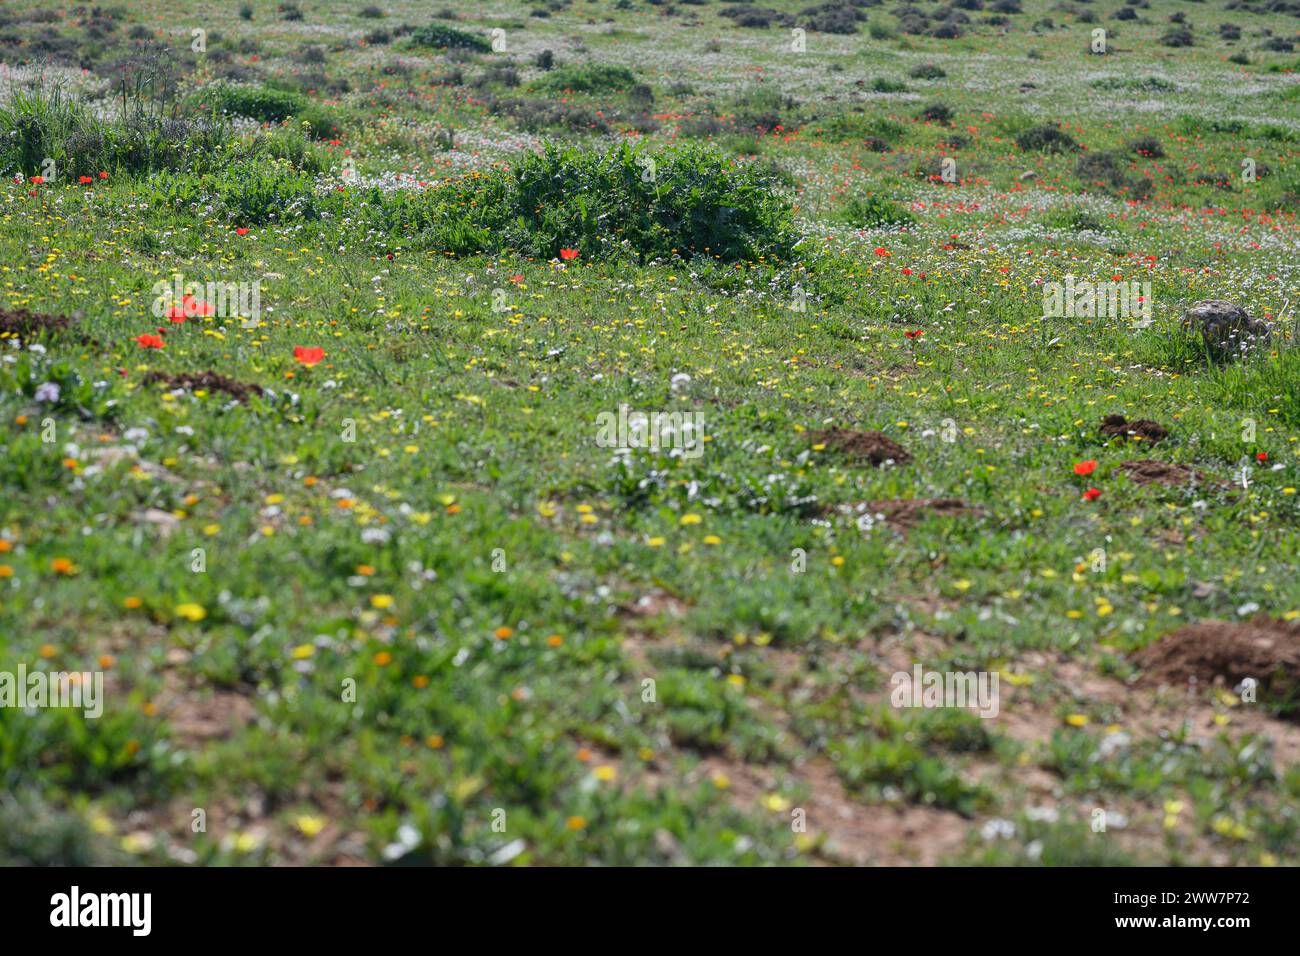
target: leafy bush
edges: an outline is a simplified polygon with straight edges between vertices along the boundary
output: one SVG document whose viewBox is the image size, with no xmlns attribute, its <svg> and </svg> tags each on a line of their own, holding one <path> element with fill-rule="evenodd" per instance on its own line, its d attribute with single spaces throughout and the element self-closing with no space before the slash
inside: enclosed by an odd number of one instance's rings
<svg viewBox="0 0 1300 956">
<path fill-rule="evenodd" d="M 209 101 L 216 109 L 269 123 L 279 123 L 306 109 L 309 103 L 306 97 L 289 91 L 261 85 L 246 85 L 222 84 L 208 93 Z"/>
<path fill-rule="evenodd" d="M 1162 145 L 1159 140 L 1153 137 L 1148 136 L 1138 138 L 1127 143 L 1125 147 L 1141 156 L 1149 158 L 1162 158 L 1165 154 Z"/>
<path fill-rule="evenodd" d="M 924 108 L 920 114 L 920 119 L 945 125 L 950 123 L 954 114 L 952 109 L 946 105 L 941 103 L 934 103 Z"/>
<path fill-rule="evenodd" d="M 926 63 L 913 67 L 908 74 L 911 78 L 926 80 L 932 80 L 944 78 L 947 74 L 942 68 L 934 64 Z"/>
<path fill-rule="evenodd" d="M 1018 149 L 1056 153 L 1078 151 L 1081 146 L 1068 134 L 1053 124 L 1042 124 L 1025 130 L 1017 136 L 1015 141 Z"/>
<path fill-rule="evenodd" d="M 10 793 L 6 787 L 0 794 L 0 866 L 94 866 L 116 861 L 111 849 L 104 845 L 85 820 L 75 813 L 49 803 L 34 791 Z"/>
<path fill-rule="evenodd" d="M 863 12 L 850 4 L 834 1 L 811 6 L 801 11 L 800 24 L 814 31 L 845 35 L 852 35 L 858 33 L 857 22 L 868 19 Z"/>
<path fill-rule="evenodd" d="M 567 91 L 586 93 L 613 92 L 627 89 L 635 85 L 636 79 L 632 71 L 625 67 L 594 64 L 561 67 L 550 72 L 535 83 L 534 88 L 540 91 L 558 92 Z"/>
<path fill-rule="evenodd" d="M 1107 225 L 1095 216 L 1077 207 L 1069 207 L 1051 211 L 1044 219 L 1045 224 L 1054 229 L 1069 233 L 1084 231 L 1102 232 L 1107 230 Z"/>
<path fill-rule="evenodd" d="M 312 136 L 318 139 L 330 138 L 338 132 L 339 121 L 333 113 L 299 93 L 259 84 L 223 84 L 201 91 L 203 102 L 221 112 L 240 115 L 263 122 L 277 124 L 294 117 L 306 126 Z"/>
<path fill-rule="evenodd" d="M 625 144 L 604 153 L 552 147 L 523 161 L 512 171 L 508 191 L 510 225 L 507 232 L 511 245 L 555 256 L 561 247 L 572 247 L 591 257 L 617 256 L 627 251 L 640 260 L 696 255 L 714 256 L 726 261 L 788 256 L 794 244 L 790 206 L 773 190 L 771 180 L 754 168 L 736 166 L 718 152 L 699 146 L 678 147 L 651 160 Z"/>
<path fill-rule="evenodd" d="M 491 52 L 491 43 L 484 38 L 443 24 L 433 23 L 412 32 L 411 39 L 415 45 L 440 49 L 460 49 L 478 52 Z"/>
<path fill-rule="evenodd" d="M 872 194 L 864 197 L 854 197 L 846 206 L 841 216 L 850 225 L 861 228 L 871 228 L 890 225 L 910 224 L 915 222 L 915 216 L 907 209 L 898 203 L 876 194 Z"/>
</svg>

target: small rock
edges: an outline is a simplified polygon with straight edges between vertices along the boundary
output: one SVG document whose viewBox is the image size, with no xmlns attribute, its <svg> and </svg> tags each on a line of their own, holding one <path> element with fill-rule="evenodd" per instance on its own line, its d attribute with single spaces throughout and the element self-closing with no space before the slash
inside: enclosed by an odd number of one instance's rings
<svg viewBox="0 0 1300 956">
<path fill-rule="evenodd" d="M 1270 338 L 1272 332 L 1265 323 L 1250 316 L 1244 308 L 1225 300 L 1208 300 L 1197 303 L 1187 310 L 1183 318 L 1183 326 L 1194 332 L 1199 332 L 1207 348 L 1217 358 L 1229 358 L 1242 355 Z"/>
<path fill-rule="evenodd" d="M 1036 179 L 1039 175 L 1034 171 L 1030 170 L 1022 173 L 1018 179 L 1022 182 L 1027 182 Z"/>
</svg>

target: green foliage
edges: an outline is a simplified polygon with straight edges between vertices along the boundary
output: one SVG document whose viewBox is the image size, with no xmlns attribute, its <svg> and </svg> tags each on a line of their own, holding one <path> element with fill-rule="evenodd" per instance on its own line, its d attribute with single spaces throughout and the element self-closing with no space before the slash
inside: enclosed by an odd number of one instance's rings
<svg viewBox="0 0 1300 956">
<path fill-rule="evenodd" d="M 507 169 L 459 179 L 422 192 L 363 190 L 314 198 L 309 179 L 286 164 L 241 163 L 220 174 L 194 179 L 160 177 L 153 183 L 156 199 L 170 203 L 190 204 L 211 195 L 240 222 L 315 220 L 328 211 L 334 219 L 362 220 L 383 234 L 414 239 L 423 247 L 459 254 L 512 250 L 554 259 L 562 248 L 576 249 L 586 259 L 631 258 L 639 261 L 706 256 L 727 262 L 790 257 L 796 240 L 789 203 L 780 196 L 770 173 L 737 164 L 707 147 L 682 145 L 657 156 L 643 155 L 625 143 L 604 152 L 552 146 Z"/>
<path fill-rule="evenodd" d="M 218 112 L 245 116 L 265 123 L 278 124 L 295 118 L 314 139 L 326 139 L 338 134 L 340 121 L 334 113 L 297 92 L 259 84 L 220 84 L 202 91 L 198 96 L 205 105 L 209 105 Z"/>
<path fill-rule="evenodd" d="M 146 184 L 146 193 L 153 201 L 180 209 L 195 210 L 210 203 L 218 205 L 233 224 L 251 226 L 270 222 L 313 221 L 320 218 L 321 206 L 310 175 L 282 160 L 245 158 L 198 176 L 161 173 L 150 178 Z"/>
<path fill-rule="evenodd" d="M 1025 130 L 1015 137 L 1015 143 L 1020 150 L 1053 153 L 1076 152 L 1081 148 L 1071 135 L 1053 124 L 1041 124 Z"/>
<path fill-rule="evenodd" d="M 586 93 L 615 92 L 630 89 L 636 82 L 635 74 L 627 67 L 599 64 L 585 64 L 560 67 L 547 73 L 533 84 L 533 88 L 539 91 L 558 92 L 568 91 Z"/>
<path fill-rule="evenodd" d="M 161 169 L 179 170 L 204 165 L 209 154 L 227 140 L 229 133 L 225 126 L 204 121 L 169 119 L 134 108 L 123 121 L 101 121 L 57 87 L 39 86 L 15 89 L 8 103 L 0 107 L 0 171 L 20 172 L 28 176 L 41 175 L 51 179 L 46 161 L 52 160 L 54 176 L 65 181 L 83 176 L 97 177 L 100 171 L 118 174 L 138 175 Z"/>
<path fill-rule="evenodd" d="M 641 162 L 641 155 L 625 143 L 602 154 L 579 149 L 551 147 L 519 164 L 511 175 L 510 237 L 514 243 L 553 256 L 564 245 L 596 258 L 629 254 L 641 260 L 701 255 L 729 261 L 789 256 L 794 242 L 789 206 L 760 172 L 736 165 L 708 147 L 684 146 L 645 159 L 654 163 L 653 168 Z"/>
<path fill-rule="evenodd" d="M 491 43 L 484 38 L 440 23 L 433 23 L 416 30 L 411 34 L 411 40 L 415 45 L 440 49 L 460 49 L 478 52 L 491 52 Z"/>
<path fill-rule="evenodd" d="M 31 866 L 73 866 L 86 867 L 116 862 L 80 814 L 53 806 L 34 791 L 24 790 L 12 793 L 7 788 L 0 792 L 0 866 L 8 867 Z"/>
<path fill-rule="evenodd" d="M 911 224 L 915 222 L 915 216 L 906 208 L 900 204 L 878 194 L 870 194 L 863 197 L 853 197 L 841 212 L 841 218 L 850 225 L 859 228 L 873 228 L 882 226 Z"/>
</svg>

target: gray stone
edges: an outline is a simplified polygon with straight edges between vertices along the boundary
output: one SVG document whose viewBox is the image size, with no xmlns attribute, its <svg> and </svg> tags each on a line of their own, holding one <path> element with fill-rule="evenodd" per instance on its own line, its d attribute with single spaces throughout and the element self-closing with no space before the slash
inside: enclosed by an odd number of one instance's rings
<svg viewBox="0 0 1300 956">
<path fill-rule="evenodd" d="M 1194 332 L 1199 332 L 1208 350 L 1217 358 L 1230 358 L 1242 355 L 1260 345 L 1266 344 L 1272 333 L 1265 323 L 1250 316 L 1244 308 L 1226 300 L 1207 300 L 1195 304 L 1186 311 L 1183 318 L 1183 326 Z"/>
</svg>

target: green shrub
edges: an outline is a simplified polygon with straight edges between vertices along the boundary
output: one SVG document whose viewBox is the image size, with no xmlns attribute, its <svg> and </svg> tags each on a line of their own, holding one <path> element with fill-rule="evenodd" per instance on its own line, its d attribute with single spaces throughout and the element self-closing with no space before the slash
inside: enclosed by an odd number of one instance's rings
<svg viewBox="0 0 1300 956">
<path fill-rule="evenodd" d="M 1052 124 L 1042 124 L 1028 129 L 1018 135 L 1015 140 L 1017 147 L 1022 150 L 1058 153 L 1078 151 L 1081 147 L 1069 134 Z"/>
<path fill-rule="evenodd" d="M 463 49 L 478 52 L 491 52 L 491 45 L 485 38 L 442 24 L 434 23 L 414 31 L 410 36 L 414 45 L 442 49 Z"/>
<path fill-rule="evenodd" d="M 554 70 L 534 83 L 534 89 L 552 92 L 569 91 L 587 93 L 612 92 L 631 88 L 636 82 L 635 74 L 626 67 L 595 64 L 562 67 Z"/>
<path fill-rule="evenodd" d="M 305 110 L 310 102 L 305 96 L 289 91 L 261 85 L 223 84 L 206 93 L 209 102 L 220 111 L 236 114 L 268 123 L 279 123 Z"/>
<path fill-rule="evenodd" d="M 0 794 L 0 866 L 94 866 L 117 861 L 113 852 L 92 830 L 89 824 L 78 814 L 48 802 L 33 790 L 10 793 L 7 787 Z"/>
<path fill-rule="evenodd" d="M 509 239 L 523 249 L 529 247 L 541 254 L 555 255 L 561 247 L 572 247 L 591 257 L 616 257 L 627 251 L 640 260 L 703 255 L 729 261 L 788 256 L 794 244 L 790 206 L 774 190 L 770 179 L 753 168 L 736 166 L 715 150 L 693 145 L 675 148 L 651 160 L 625 144 L 604 153 L 553 147 L 520 163 L 512 172 Z"/>
<path fill-rule="evenodd" d="M 915 222 L 915 216 L 907 209 L 898 203 L 881 196 L 873 194 L 863 197 L 853 197 L 843 210 L 842 217 L 849 225 L 859 228 L 871 228 L 890 225 L 910 224 Z"/>
<path fill-rule="evenodd" d="M 908 76 L 916 79 L 927 80 L 934 80 L 946 77 L 946 72 L 940 67 L 934 64 L 928 63 L 918 65 L 909 70 Z"/>
<path fill-rule="evenodd" d="M 266 123 L 277 124 L 294 118 L 306 127 L 311 136 L 317 139 L 328 139 L 338 135 L 340 122 L 335 114 L 297 92 L 259 84 L 222 84 L 200 92 L 199 98 L 204 105 L 224 113 L 240 115 Z"/>
</svg>

